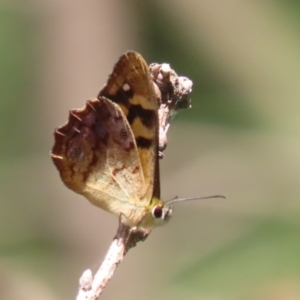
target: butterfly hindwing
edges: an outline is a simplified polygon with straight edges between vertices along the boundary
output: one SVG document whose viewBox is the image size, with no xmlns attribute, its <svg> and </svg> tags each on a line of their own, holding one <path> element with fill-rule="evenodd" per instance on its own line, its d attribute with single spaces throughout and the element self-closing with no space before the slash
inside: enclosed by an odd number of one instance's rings
<svg viewBox="0 0 300 300">
<path fill-rule="evenodd" d="M 55 131 L 55 144 L 52 150 L 52 158 L 60 173 L 62 179 L 67 186 L 78 193 L 82 194 L 94 204 L 102 208 L 118 215 L 122 212 L 124 212 L 138 201 L 137 196 L 145 184 L 142 168 L 133 134 L 129 125 L 119 106 L 105 98 L 101 97 L 98 99 L 89 100 L 83 109 L 71 110 L 68 123 Z"/>
</svg>

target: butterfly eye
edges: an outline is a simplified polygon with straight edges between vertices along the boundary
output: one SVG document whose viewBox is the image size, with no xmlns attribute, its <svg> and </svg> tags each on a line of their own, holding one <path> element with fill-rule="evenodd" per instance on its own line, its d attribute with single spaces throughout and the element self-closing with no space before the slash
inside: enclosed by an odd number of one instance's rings
<svg viewBox="0 0 300 300">
<path fill-rule="evenodd" d="M 152 214 L 154 218 L 159 219 L 162 217 L 163 213 L 163 208 L 160 206 L 155 206 L 152 210 Z"/>
<path fill-rule="evenodd" d="M 127 139 L 128 135 L 126 130 L 125 129 L 121 129 L 120 134 L 121 138 L 123 139 Z"/>
<path fill-rule="evenodd" d="M 81 149 L 79 148 L 75 148 L 73 151 L 74 156 L 77 158 L 79 157 L 81 153 Z"/>
</svg>

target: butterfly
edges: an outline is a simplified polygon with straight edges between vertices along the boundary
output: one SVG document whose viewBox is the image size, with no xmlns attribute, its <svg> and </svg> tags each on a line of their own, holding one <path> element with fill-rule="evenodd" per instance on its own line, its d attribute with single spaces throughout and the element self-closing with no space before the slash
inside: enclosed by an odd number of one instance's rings
<svg viewBox="0 0 300 300">
<path fill-rule="evenodd" d="M 54 134 L 55 142 L 51 153 L 52 159 L 60 174 L 62 180 L 67 187 L 87 198 L 91 203 L 105 210 L 118 216 L 122 215 L 122 219 L 125 224 L 133 228 L 151 229 L 157 225 L 165 223 L 172 215 L 172 207 L 163 203 L 160 199 L 159 159 L 158 154 L 159 135 L 158 114 L 158 97 L 146 62 L 140 54 L 130 51 L 120 57 L 106 83 L 96 99 L 88 100 L 84 108 L 71 110 L 66 124 L 55 130 Z"/>
</svg>

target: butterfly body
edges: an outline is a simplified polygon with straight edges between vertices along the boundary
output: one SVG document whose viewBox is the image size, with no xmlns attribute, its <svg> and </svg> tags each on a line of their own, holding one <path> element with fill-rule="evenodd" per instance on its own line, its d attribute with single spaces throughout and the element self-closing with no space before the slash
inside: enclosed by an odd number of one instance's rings
<svg viewBox="0 0 300 300">
<path fill-rule="evenodd" d="M 84 108 L 70 111 L 68 123 L 55 130 L 55 143 L 52 150 L 52 159 L 57 168 L 64 183 L 71 189 L 84 196 L 93 204 L 118 216 L 122 215 L 125 223 L 132 227 L 152 228 L 163 220 L 168 220 L 172 212 L 170 207 L 165 208 L 160 196 L 158 153 L 158 105 L 157 98 L 147 65 L 143 58 L 135 52 L 127 52 L 117 62 L 106 84 L 99 94 L 97 99 L 88 100 Z"/>
</svg>

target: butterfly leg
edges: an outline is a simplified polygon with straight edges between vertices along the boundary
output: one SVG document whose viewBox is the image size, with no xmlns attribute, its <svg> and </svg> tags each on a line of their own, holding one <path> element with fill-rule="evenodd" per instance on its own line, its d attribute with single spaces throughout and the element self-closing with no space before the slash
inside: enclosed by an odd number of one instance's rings
<svg viewBox="0 0 300 300">
<path fill-rule="evenodd" d="M 126 242 L 126 252 L 131 248 L 135 247 L 138 242 L 145 241 L 151 232 L 151 229 L 147 229 L 137 228 L 135 227 L 130 229 L 130 233 Z"/>
<path fill-rule="evenodd" d="M 119 240 L 125 243 L 126 245 L 126 241 L 129 239 L 131 228 L 127 225 L 126 225 L 124 221 L 125 220 L 125 216 L 122 212 L 119 217 L 119 224 L 117 232 L 114 238 L 115 239 Z"/>
<path fill-rule="evenodd" d="M 125 247 L 125 253 L 131 248 L 135 247 L 137 243 L 141 241 L 145 241 L 151 232 L 151 229 L 146 229 L 135 227 L 129 227 L 129 226 L 125 224 L 124 219 L 125 221 L 125 215 L 121 213 L 119 217 L 119 226 L 116 235 L 114 239 L 120 240 L 121 243 L 124 243 Z"/>
</svg>

